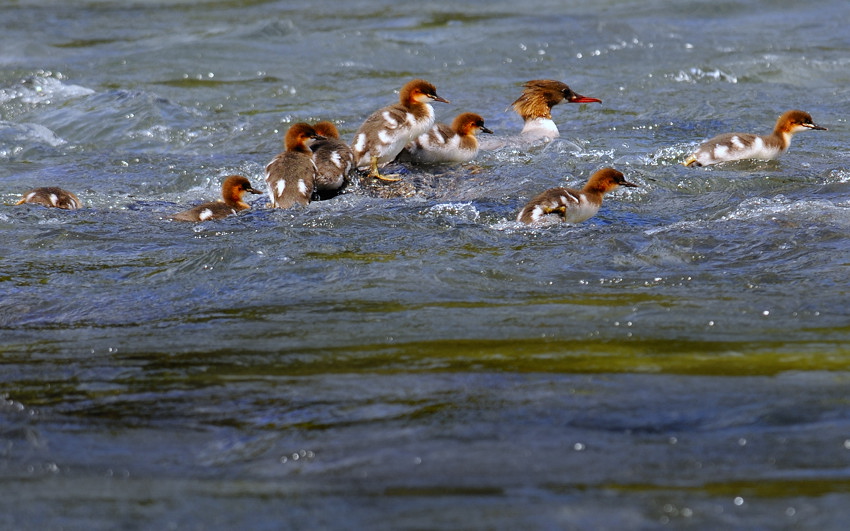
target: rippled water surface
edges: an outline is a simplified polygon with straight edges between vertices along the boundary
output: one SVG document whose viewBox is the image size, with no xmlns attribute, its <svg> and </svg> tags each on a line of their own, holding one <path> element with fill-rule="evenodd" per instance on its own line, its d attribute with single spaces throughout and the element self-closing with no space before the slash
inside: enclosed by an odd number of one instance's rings
<svg viewBox="0 0 850 531">
<path fill-rule="evenodd" d="M 850 5 L 845 2 L 663 2 L 365 2 L 102 1 L 0 2 L 0 488 L 0 527 L 7 529 L 846 529 L 850 507 L 850 218 L 847 109 L 850 98 Z M 219 222 L 174 223 L 167 216 L 218 195 L 221 177 L 238 172 L 263 187 L 263 166 L 281 149 L 281 138 L 292 122 L 333 119 L 347 141 L 369 112 L 395 100 L 398 88 L 412 77 L 427 77 L 452 104 L 434 104 L 439 121 L 476 111 L 498 135 L 516 134 L 522 123 L 508 108 L 529 79 L 559 79 L 603 105 L 558 105 L 553 113 L 562 137 L 546 146 L 507 147 L 481 153 L 473 164 L 401 168 L 407 193 L 385 199 L 356 187 L 340 197 L 287 211 L 267 210 L 265 197 L 253 198 L 253 210 Z M 725 131 L 768 132 L 781 111 L 801 107 L 830 131 L 802 132 L 782 159 L 693 169 L 679 164 L 701 140 Z M 594 170 L 613 165 L 639 186 L 610 194 L 598 215 L 579 225 L 520 226 L 513 219 L 527 199 L 552 185 L 579 186 Z M 87 207 L 73 212 L 13 205 L 26 189 L 47 184 L 74 190 Z"/>
</svg>

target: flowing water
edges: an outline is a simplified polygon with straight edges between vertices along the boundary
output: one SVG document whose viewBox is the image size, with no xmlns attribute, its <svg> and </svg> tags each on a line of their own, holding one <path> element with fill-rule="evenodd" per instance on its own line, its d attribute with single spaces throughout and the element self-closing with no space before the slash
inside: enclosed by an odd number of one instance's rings
<svg viewBox="0 0 850 531">
<path fill-rule="evenodd" d="M 850 198 L 847 113 L 850 96 L 850 6 L 847 2 L 725 1 L 466 2 L 112 1 L 0 1 L 0 526 L 4 529 L 784 529 L 845 530 L 850 516 Z M 464 111 L 478 112 L 498 135 L 516 134 L 522 123 L 508 108 L 529 79 L 557 79 L 604 104 L 557 106 L 553 113 L 562 137 L 547 145 L 482 151 L 474 164 L 401 168 L 409 193 L 383 199 L 357 188 L 333 199 L 286 211 L 266 209 L 266 197 L 252 197 L 253 210 L 221 221 L 190 224 L 168 221 L 169 215 L 218 195 L 222 177 L 239 172 L 263 188 L 263 170 L 292 122 L 332 119 L 347 141 L 370 111 L 396 100 L 398 87 L 413 77 L 426 77 L 451 104 L 434 104 L 440 122 Z M 768 133 L 781 111 L 801 107 L 830 131 L 801 132 L 781 160 L 687 169 L 679 164 L 701 140 L 726 131 Z M 520 226 L 513 219 L 527 199 L 550 186 L 580 186 L 594 170 L 614 166 L 639 186 L 610 193 L 597 216 L 579 225 Z M 27 188 L 49 185 L 74 190 L 87 207 L 71 212 L 14 203 Z"/>
</svg>

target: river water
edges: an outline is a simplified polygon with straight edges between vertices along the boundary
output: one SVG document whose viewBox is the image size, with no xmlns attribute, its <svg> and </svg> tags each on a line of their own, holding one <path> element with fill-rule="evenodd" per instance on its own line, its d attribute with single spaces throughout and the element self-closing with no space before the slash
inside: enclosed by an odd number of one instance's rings
<svg viewBox="0 0 850 531">
<path fill-rule="evenodd" d="M 771 1 L 418 2 L 141 1 L 0 2 L 0 528 L 21 529 L 846 529 L 850 508 L 850 172 L 847 115 L 850 92 L 850 3 Z M 257 195 L 251 211 L 221 221 L 189 224 L 167 221 L 170 214 L 218 196 L 221 177 L 239 172 L 263 188 L 263 170 L 292 122 L 332 119 L 347 141 L 370 111 L 396 100 L 398 88 L 413 77 L 426 77 L 451 104 L 434 104 L 439 121 L 475 111 L 498 136 L 516 134 L 522 123 L 508 107 L 529 79 L 558 79 L 603 105 L 560 105 L 553 112 L 562 137 L 546 146 L 510 147 L 480 153 L 474 164 L 401 168 L 409 193 L 384 199 L 355 188 L 335 199 L 275 212 Z M 687 169 L 679 164 L 702 139 L 727 131 L 768 133 L 781 111 L 803 108 L 830 131 L 801 132 L 781 160 Z M 521 226 L 513 221 L 526 199 L 551 186 L 579 186 L 594 170 L 614 166 L 639 186 L 610 193 L 597 216 L 579 225 Z M 49 185 L 74 190 L 87 207 L 71 212 L 13 203 L 30 187 Z"/>
</svg>

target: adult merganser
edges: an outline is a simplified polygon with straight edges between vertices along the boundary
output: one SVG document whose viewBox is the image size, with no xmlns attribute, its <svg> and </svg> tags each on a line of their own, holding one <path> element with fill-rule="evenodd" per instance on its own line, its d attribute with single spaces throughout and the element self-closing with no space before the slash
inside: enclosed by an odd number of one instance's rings
<svg viewBox="0 0 850 531">
<path fill-rule="evenodd" d="M 58 187 L 39 187 L 28 191 L 23 196 L 15 205 L 19 205 L 27 203 L 32 204 L 37 204 L 49 207 L 72 210 L 82 208 L 82 203 L 78 197 L 73 193 Z"/>
<path fill-rule="evenodd" d="M 637 187 L 636 184 L 626 181 L 622 173 L 612 168 L 603 168 L 594 173 L 583 188 L 579 190 L 561 187 L 553 188 L 545 191 L 531 199 L 520 212 L 517 218 L 517 222 L 532 223 L 540 221 L 548 215 L 557 215 L 563 222 L 578 223 L 588 219 L 598 212 L 605 194 L 612 191 L 620 186 Z"/>
<path fill-rule="evenodd" d="M 356 166 L 361 169 L 370 168 L 370 176 L 386 180 L 399 180 L 395 178 L 382 176 L 377 169 L 394 160 L 406 145 L 429 130 L 434 123 L 435 117 L 433 109 L 429 103 L 435 101 L 449 103 L 449 101 L 437 95 L 435 86 L 427 81 L 420 79 L 415 79 L 405 84 L 399 94 L 399 103 L 382 108 L 371 114 L 356 132 L 352 146 Z"/>
<path fill-rule="evenodd" d="M 345 184 L 347 178 L 354 165 L 354 155 L 350 147 L 341 140 L 337 127 L 330 121 L 320 121 L 313 126 L 317 134 L 325 138 L 316 140 L 311 146 L 313 160 L 316 165 L 318 172 L 315 183 L 316 191 L 320 197 L 325 198 L 333 197 Z"/>
<path fill-rule="evenodd" d="M 397 160 L 429 163 L 452 162 L 467 162 L 475 158 L 479 150 L 479 143 L 475 135 L 479 132 L 494 134 L 484 124 L 483 118 L 475 113 L 468 112 L 459 115 L 454 119 L 451 126 L 441 123 L 435 123 L 428 132 L 419 136 L 400 153 Z"/>
<path fill-rule="evenodd" d="M 510 107 L 519 114 L 524 121 L 523 130 L 515 137 L 497 137 L 481 142 L 481 149 L 492 150 L 511 145 L 524 145 L 540 142 L 548 142 L 560 136 L 560 132 L 551 115 L 552 107 L 563 102 L 570 103 L 601 103 L 600 99 L 583 96 L 574 92 L 569 86 L 562 82 L 554 80 L 531 80 L 523 84 L 525 88 L 519 98 L 512 103 Z"/>
<path fill-rule="evenodd" d="M 290 127 L 285 136 L 285 145 L 286 151 L 276 156 L 266 167 L 265 179 L 268 185 L 268 191 L 272 207 L 279 208 L 288 208 L 296 204 L 306 205 L 310 203 L 315 186 L 318 170 L 316 164 L 313 160 L 310 145 L 317 140 L 324 139 L 308 123 L 296 123 Z"/>
<path fill-rule="evenodd" d="M 828 130 L 815 124 L 810 114 L 799 110 L 789 110 L 782 114 L 777 121 L 773 131 L 770 135 L 760 135 L 741 133 L 727 133 L 716 136 L 705 142 L 691 155 L 682 163 L 686 166 L 704 166 L 723 162 L 747 159 L 770 160 L 777 158 L 788 149 L 793 135 L 798 132 L 808 130 Z"/>
<path fill-rule="evenodd" d="M 171 220 L 195 222 L 213 219 L 221 219 L 234 214 L 239 211 L 249 209 L 249 205 L 242 200 L 245 193 L 258 194 L 263 193 L 253 188 L 250 182 L 246 177 L 239 175 L 231 175 L 224 180 L 221 188 L 222 200 L 204 203 L 182 212 L 176 214 L 171 217 Z"/>
</svg>

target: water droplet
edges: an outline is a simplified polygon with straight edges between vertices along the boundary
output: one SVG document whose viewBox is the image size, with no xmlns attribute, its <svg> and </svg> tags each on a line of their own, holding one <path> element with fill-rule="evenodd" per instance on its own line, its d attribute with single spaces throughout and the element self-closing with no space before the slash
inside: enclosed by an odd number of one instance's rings
<svg viewBox="0 0 850 531">
<path fill-rule="evenodd" d="M 744 503 L 744 499 L 741 497 L 735 497 L 733 501 L 733 503 L 737 506 L 742 506 Z"/>
</svg>

